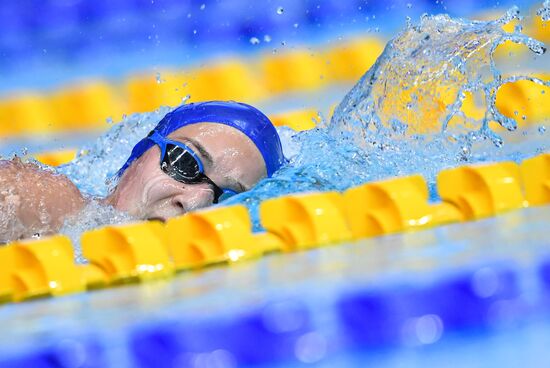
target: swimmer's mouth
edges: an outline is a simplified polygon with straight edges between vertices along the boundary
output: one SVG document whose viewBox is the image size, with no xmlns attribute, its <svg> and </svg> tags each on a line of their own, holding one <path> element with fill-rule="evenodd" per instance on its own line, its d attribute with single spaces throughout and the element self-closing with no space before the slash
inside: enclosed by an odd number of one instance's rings
<svg viewBox="0 0 550 368">
<path fill-rule="evenodd" d="M 164 223 L 166 222 L 166 219 L 161 217 L 150 217 L 146 219 L 149 221 L 158 221 Z"/>
</svg>

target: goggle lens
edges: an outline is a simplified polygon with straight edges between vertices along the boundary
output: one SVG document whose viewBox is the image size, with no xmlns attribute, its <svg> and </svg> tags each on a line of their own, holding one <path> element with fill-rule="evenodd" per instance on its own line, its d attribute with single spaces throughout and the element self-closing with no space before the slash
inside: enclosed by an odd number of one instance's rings
<svg viewBox="0 0 550 368">
<path fill-rule="evenodd" d="M 191 153 L 180 147 L 173 144 L 167 143 L 165 154 L 162 160 L 161 169 L 172 178 L 178 181 L 182 181 L 188 183 L 192 183 L 200 181 L 201 172 L 198 163 Z"/>
<path fill-rule="evenodd" d="M 230 190 L 223 190 L 216 185 L 216 184 L 200 171 L 200 166 L 195 157 L 190 152 L 183 148 L 167 142 L 165 153 L 161 163 L 161 170 L 175 180 L 180 182 L 189 184 L 205 182 L 211 185 L 214 192 L 214 196 L 213 203 L 217 203 L 222 200 L 228 198 L 236 193 Z"/>
</svg>

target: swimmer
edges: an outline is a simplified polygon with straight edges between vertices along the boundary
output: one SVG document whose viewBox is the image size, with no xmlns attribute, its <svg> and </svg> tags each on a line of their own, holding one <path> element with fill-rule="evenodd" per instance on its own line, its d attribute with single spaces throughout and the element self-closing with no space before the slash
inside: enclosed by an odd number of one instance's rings
<svg viewBox="0 0 550 368">
<path fill-rule="evenodd" d="M 272 123 L 263 113 L 251 106 L 235 102 L 212 101 L 184 105 L 167 114 L 149 134 L 134 147 L 129 158 L 117 174 L 118 182 L 114 190 L 101 202 L 140 219 L 155 219 L 162 220 L 219 202 L 231 195 L 249 190 L 262 178 L 271 176 L 285 161 L 279 136 Z M 45 235 L 57 232 L 67 217 L 75 215 L 86 205 L 87 199 L 67 177 L 40 168 L 36 165 L 15 160 L 0 162 L 0 243 L 30 237 L 36 234 Z"/>
</svg>

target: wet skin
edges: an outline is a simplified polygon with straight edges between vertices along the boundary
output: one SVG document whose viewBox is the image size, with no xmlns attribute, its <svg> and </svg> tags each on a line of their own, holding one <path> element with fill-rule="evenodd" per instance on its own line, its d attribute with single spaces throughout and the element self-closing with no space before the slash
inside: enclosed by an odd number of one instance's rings
<svg viewBox="0 0 550 368">
<path fill-rule="evenodd" d="M 18 158 L 8 161 L 0 161 L 0 244 L 22 238 L 28 238 L 36 234 L 51 234 L 58 230 L 61 226 L 65 217 L 77 213 L 85 204 L 85 200 L 74 184 L 67 177 L 39 168 L 36 164 L 24 163 Z"/>
<path fill-rule="evenodd" d="M 65 176 L 41 169 L 35 165 L 14 160 L 0 162 L 0 242 L 6 242 L 18 239 L 31 237 L 35 234 L 45 235 L 57 232 L 67 217 L 78 213 L 86 204 L 86 200 L 73 183 Z M 160 168 L 160 148 L 155 145 L 134 162 L 123 174 L 113 192 L 105 198 L 103 202 L 140 219 L 154 218 L 163 220 L 196 209 L 212 205 L 214 196 L 212 186 L 208 183 L 190 184 L 180 183 L 165 174 Z M 179 129 L 169 135 L 169 139 L 183 142 L 195 151 L 204 164 L 205 174 L 220 187 L 240 192 L 248 190 L 266 175 L 266 168 L 260 152 L 250 139 L 240 131 L 225 125 L 213 123 L 197 123 Z"/>
</svg>

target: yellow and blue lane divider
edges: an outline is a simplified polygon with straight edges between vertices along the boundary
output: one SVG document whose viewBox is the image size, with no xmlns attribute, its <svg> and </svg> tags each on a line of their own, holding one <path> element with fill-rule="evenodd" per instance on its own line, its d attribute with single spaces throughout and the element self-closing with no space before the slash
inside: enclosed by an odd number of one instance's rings
<svg viewBox="0 0 550 368">
<path fill-rule="evenodd" d="M 153 111 L 161 106 L 177 106 L 189 97 L 188 101 L 213 100 L 237 100 L 250 103 L 258 103 L 285 93 L 318 91 L 330 85 L 342 83 L 350 84 L 357 80 L 375 61 L 383 50 L 384 42 L 377 38 L 363 37 L 347 41 L 327 49 L 298 49 L 278 54 L 268 54 L 249 59 L 233 58 L 212 62 L 205 66 L 193 68 L 161 70 L 157 73 L 140 73 L 132 75 L 119 83 L 113 83 L 103 80 L 94 80 L 64 87 L 50 93 L 29 92 L 12 95 L 0 101 L 0 137 L 28 135 L 66 131 L 104 129 L 108 128 L 107 119 L 118 120 L 126 113 Z"/>
<path fill-rule="evenodd" d="M 141 73 L 132 75 L 119 83 L 97 80 L 66 86 L 50 93 L 27 92 L 15 94 L 0 101 L 0 137 L 5 137 L 84 130 L 105 130 L 108 126 L 107 120 L 118 120 L 126 113 L 152 111 L 164 105 L 177 106 L 184 100 L 194 101 L 219 99 L 224 100 L 238 100 L 253 104 L 291 93 L 309 93 L 340 84 L 351 85 L 372 65 L 383 50 L 384 42 L 378 38 L 362 37 L 353 39 L 325 49 L 298 49 L 278 54 L 267 54 L 248 60 L 232 58 L 210 63 L 203 67 L 163 70 L 157 73 Z M 517 120 L 520 125 L 540 122 L 550 115 L 548 99 L 550 95 L 548 88 L 527 81 L 506 84 L 498 91 L 497 106 L 506 115 Z M 466 101 L 463 110 L 468 115 L 474 115 L 482 108 L 473 101 Z M 539 74 L 540 79 L 548 79 L 548 74 Z"/>
<path fill-rule="evenodd" d="M 550 154 L 546 153 L 523 161 L 520 165 L 513 162 L 506 162 L 458 167 L 441 171 L 437 177 L 437 187 L 441 203 L 428 203 L 428 186 L 420 174 L 358 185 L 343 192 L 323 192 L 284 196 L 267 200 L 260 204 L 260 220 L 266 232 L 253 233 L 248 209 L 240 205 L 201 210 L 168 220 L 166 224 L 150 221 L 104 227 L 85 232 L 81 238 L 83 255 L 89 260 L 89 264 L 75 264 L 70 240 L 62 234 L 37 240 L 16 241 L 0 248 L 0 299 L 5 302 L 17 302 L 42 297 L 56 296 L 128 283 L 170 277 L 180 271 L 202 268 L 214 264 L 228 264 L 256 258 L 275 252 L 292 252 L 387 234 L 418 230 L 450 223 L 480 219 L 527 207 L 550 204 Z"/>
</svg>

